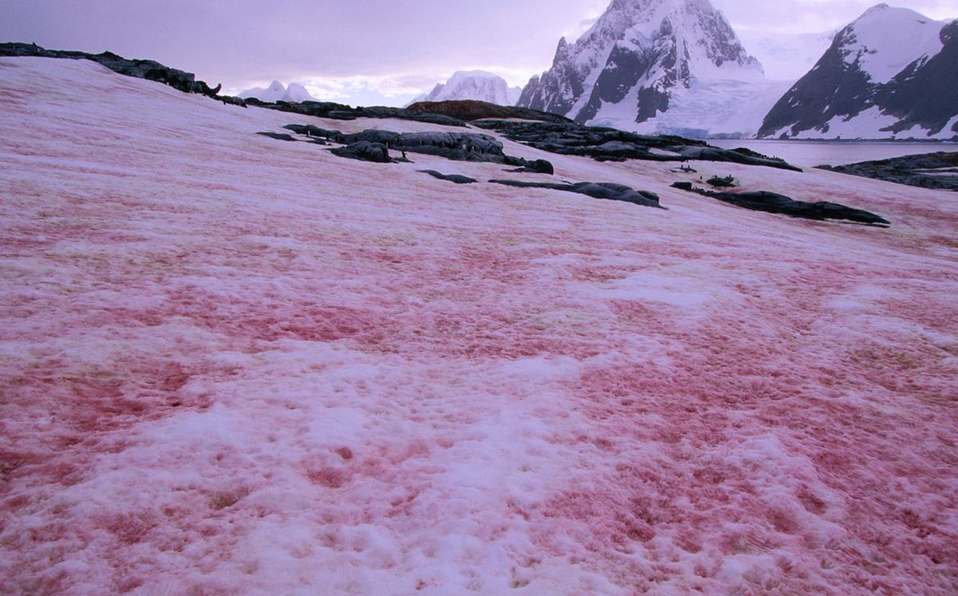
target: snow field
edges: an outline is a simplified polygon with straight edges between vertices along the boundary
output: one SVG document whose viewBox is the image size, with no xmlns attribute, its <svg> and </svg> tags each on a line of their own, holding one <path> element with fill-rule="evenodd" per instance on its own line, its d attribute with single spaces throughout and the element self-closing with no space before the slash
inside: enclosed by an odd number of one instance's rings
<svg viewBox="0 0 958 596">
<path fill-rule="evenodd" d="M 253 134 L 315 119 L 230 106 L 107 72 L 93 63 L 5 58 L 0 63 L 2 301 L 0 305 L 0 592 L 12 594 L 568 594 L 948 594 L 958 589 L 955 410 L 958 334 L 956 209 L 950 195 L 815 171 L 796 173 L 723 164 L 693 164 L 700 176 L 732 174 L 747 188 L 775 190 L 802 200 L 833 200 L 877 212 L 894 222 L 888 230 L 756 214 L 667 188 L 685 175 L 656 163 L 605 164 L 548 154 L 506 142 L 507 154 L 552 160 L 561 180 L 618 182 L 659 193 L 668 212 L 550 191 L 485 185 L 455 186 L 414 172 L 425 167 L 485 179 L 502 176 L 501 167 L 412 156 L 417 163 L 380 166 L 338 159 L 307 143 L 283 143 Z M 418 130 L 426 125 L 394 121 L 318 122 L 323 128 Z"/>
<path fill-rule="evenodd" d="M 947 22 L 929 20 L 918 13 L 909 9 L 888 7 L 887 5 L 872 8 L 853 24 L 857 47 L 851 47 L 845 58 L 849 65 L 858 62 L 861 69 L 868 74 L 874 83 L 886 84 L 915 61 L 925 60 L 939 53 L 943 46 L 940 37 L 940 31 Z M 889 31 L 895 31 L 896 44 L 890 45 L 887 40 Z"/>
</svg>

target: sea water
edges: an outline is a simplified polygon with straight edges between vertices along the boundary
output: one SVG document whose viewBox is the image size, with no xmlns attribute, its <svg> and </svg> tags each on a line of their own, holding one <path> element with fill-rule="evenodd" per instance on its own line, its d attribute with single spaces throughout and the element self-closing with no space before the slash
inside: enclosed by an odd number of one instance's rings
<svg viewBox="0 0 958 596">
<path fill-rule="evenodd" d="M 958 152 L 958 143 L 945 142 L 931 143 L 895 141 L 827 141 L 737 140 L 713 139 L 706 142 L 715 146 L 728 149 L 743 147 L 768 156 L 779 157 L 794 165 L 801 167 L 813 167 L 819 165 L 843 165 L 860 162 L 886 159 L 908 155 L 939 152 Z"/>
</svg>

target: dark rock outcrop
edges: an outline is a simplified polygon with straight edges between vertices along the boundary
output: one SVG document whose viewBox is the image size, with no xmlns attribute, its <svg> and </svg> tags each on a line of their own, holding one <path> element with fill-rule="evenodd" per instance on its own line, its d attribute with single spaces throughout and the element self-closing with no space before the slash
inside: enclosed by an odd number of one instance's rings
<svg viewBox="0 0 958 596">
<path fill-rule="evenodd" d="M 456 184 L 468 184 L 477 183 L 477 180 L 466 176 L 454 174 L 443 174 L 434 170 L 419 170 L 419 172 L 424 173 L 441 180 L 452 182 Z"/>
<path fill-rule="evenodd" d="M 882 180 L 917 187 L 958 191 L 958 152 L 938 152 L 929 154 L 913 155 L 890 159 L 835 166 L 818 166 L 822 169 L 858 176 Z"/>
<path fill-rule="evenodd" d="M 441 131 L 417 133 L 401 133 L 377 129 L 369 129 L 348 135 L 338 131 L 324 129 L 311 125 L 300 125 L 292 124 L 283 127 L 293 132 L 314 139 L 323 139 L 342 144 L 349 145 L 362 142 L 381 144 L 393 150 L 437 155 L 459 161 L 488 161 L 507 163 L 508 158 L 503 152 L 503 145 L 495 137 L 479 133 L 453 132 Z"/>
<path fill-rule="evenodd" d="M 584 126 L 571 123 L 525 122 L 497 120 L 480 120 L 473 123 L 476 127 L 497 131 L 509 139 L 552 153 L 588 157 L 601 161 L 615 161 L 638 160 L 683 162 L 689 160 L 717 161 L 769 167 L 798 171 L 802 170 L 780 159 L 768 157 L 744 149 L 728 150 L 710 146 L 703 142 L 672 136 L 646 136 L 610 128 Z"/>
<path fill-rule="evenodd" d="M 637 191 L 627 186 L 613 183 L 598 183 L 584 182 L 568 184 L 562 183 L 549 183 L 529 182 L 510 180 L 491 180 L 488 182 L 502 185 L 521 188 L 538 188 L 556 190 L 581 194 L 594 198 L 621 201 L 643 206 L 656 207 L 661 208 L 658 195 L 647 191 Z"/>
<path fill-rule="evenodd" d="M 376 129 L 370 129 L 357 133 L 347 134 L 310 125 L 291 124 L 283 127 L 297 134 L 306 136 L 314 141 L 319 140 L 327 140 L 350 147 L 360 143 L 370 143 L 383 146 L 387 150 L 433 155 L 456 161 L 490 162 L 518 167 L 525 171 L 540 173 L 553 173 L 554 169 L 551 163 L 546 160 L 530 160 L 504 155 L 502 142 L 489 135 L 478 133 L 443 131 L 416 133 L 400 133 Z M 332 151 L 337 155 L 353 157 L 356 151 Z M 361 150 L 365 154 L 366 148 Z"/>
<path fill-rule="evenodd" d="M 763 166 L 800 172 L 801 168 L 789 164 L 782 159 L 763 155 L 745 148 L 725 149 L 710 146 L 692 145 L 678 148 L 675 150 L 685 158 L 693 160 L 734 163 L 753 166 Z"/>
<path fill-rule="evenodd" d="M 245 100 L 241 98 L 233 96 L 229 96 L 217 95 L 216 99 L 220 101 L 226 105 L 234 105 L 246 108 L 248 107 Z"/>
<path fill-rule="evenodd" d="M 518 119 L 549 122 L 568 123 L 572 120 L 559 115 L 527 108 L 517 107 L 511 107 L 475 100 L 456 100 L 452 101 L 430 102 L 419 102 L 409 105 L 406 109 L 411 112 L 441 115 L 467 122 L 483 119 Z"/>
<path fill-rule="evenodd" d="M 467 124 L 461 120 L 440 114 L 411 111 L 407 109 L 388 107 L 353 107 L 337 103 L 309 101 L 297 103 L 287 102 L 279 102 L 269 103 L 250 98 L 245 101 L 249 105 L 320 118 L 349 121 L 361 118 L 380 119 L 395 119 L 415 121 L 445 126 L 464 128 Z"/>
<path fill-rule="evenodd" d="M 731 188 L 735 186 L 734 182 L 734 178 L 731 176 L 721 177 L 717 176 L 713 176 L 706 181 L 707 184 L 715 188 Z"/>
<path fill-rule="evenodd" d="M 76 51 L 49 50 L 33 44 L 19 43 L 1 43 L 0 48 L 0 56 L 28 57 L 28 56 L 79 60 L 83 59 L 95 62 L 119 74 L 164 83 L 186 93 L 197 93 L 221 99 L 218 95 L 221 85 L 211 88 L 206 82 L 196 80 L 194 74 L 165 66 L 153 60 L 127 59 L 110 52 L 104 52 L 100 54 L 92 54 Z M 242 105 L 242 101 L 238 100 L 237 104 Z"/>
<path fill-rule="evenodd" d="M 625 161 L 631 159 L 641 159 L 659 161 L 682 161 L 688 159 L 670 149 L 685 142 L 695 145 L 698 141 L 688 141 L 674 137 L 650 137 L 609 128 L 589 127 L 568 123 L 522 122 L 498 120 L 483 120 L 472 123 L 479 128 L 495 130 L 511 140 L 542 150 L 558 154 L 588 157 L 601 161 Z"/>
<path fill-rule="evenodd" d="M 333 154 L 345 158 L 366 161 L 377 163 L 392 163 L 388 149 L 384 144 L 366 141 L 361 141 L 341 147 L 330 149 Z"/>
<path fill-rule="evenodd" d="M 264 132 L 256 133 L 276 140 L 291 142 L 296 141 L 291 135 L 282 133 Z"/>
<path fill-rule="evenodd" d="M 321 128 L 314 125 L 305 125 L 292 124 L 282 127 L 299 135 L 303 135 L 309 138 L 319 140 L 327 140 L 339 143 L 345 143 L 345 134 L 338 131 Z"/>
<path fill-rule="evenodd" d="M 884 227 L 890 226 L 890 222 L 879 216 L 870 212 L 830 202 L 808 202 L 795 200 L 787 196 L 768 191 L 728 192 L 717 192 L 693 187 L 689 182 L 676 182 L 672 187 L 692 192 L 743 208 L 794 217 L 821 221 L 828 220 L 842 220 Z"/>
<path fill-rule="evenodd" d="M 538 159 L 527 163 L 529 164 L 512 171 L 516 173 L 537 173 L 541 174 L 554 175 L 554 167 L 552 163 L 547 160 L 542 159 Z"/>
</svg>

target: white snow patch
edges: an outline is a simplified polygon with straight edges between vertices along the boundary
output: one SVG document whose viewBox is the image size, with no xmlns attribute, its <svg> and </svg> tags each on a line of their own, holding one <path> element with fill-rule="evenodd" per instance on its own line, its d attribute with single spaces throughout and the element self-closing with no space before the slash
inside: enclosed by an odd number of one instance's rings
<svg viewBox="0 0 958 596">
<path fill-rule="evenodd" d="M 859 66 L 870 78 L 873 83 L 882 84 L 890 81 L 912 63 L 918 60 L 931 58 L 939 53 L 943 47 L 940 37 L 940 33 L 946 22 L 932 20 L 912 10 L 879 5 L 871 9 L 851 25 L 857 42 L 847 48 L 845 61 L 851 65 L 858 61 Z"/>
</svg>

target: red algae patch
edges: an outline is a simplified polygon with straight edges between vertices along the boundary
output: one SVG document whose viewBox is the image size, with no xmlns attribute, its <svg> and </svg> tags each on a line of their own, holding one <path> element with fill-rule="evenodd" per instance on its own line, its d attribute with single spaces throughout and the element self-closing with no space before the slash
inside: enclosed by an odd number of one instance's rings
<svg viewBox="0 0 958 596">
<path fill-rule="evenodd" d="M 958 347 L 954 238 L 958 213 L 940 192 L 899 188 L 818 171 L 795 173 L 725 164 L 716 173 L 803 199 L 812 192 L 888 216 L 890 229 L 790 220 L 671 192 L 669 164 L 602 164 L 566 156 L 550 156 L 564 179 L 617 181 L 658 193 L 666 211 L 543 191 L 448 185 L 415 172 L 439 158 L 423 155 L 413 164 L 366 164 L 341 160 L 308 143 L 279 143 L 254 134 L 311 118 L 230 105 L 116 75 L 88 62 L 0 58 L 0 270 L 0 593 L 33 595 L 502 594 L 518 591 L 549 595 L 718 594 L 938 595 L 958 593 Z M 457 162 L 462 174 L 485 180 L 500 174 L 496 165 Z M 318 122 L 319 127 L 363 130 L 383 122 Z M 504 141 L 510 153 L 536 159 L 545 155 Z M 388 121 L 412 133 L 433 125 Z"/>
</svg>

